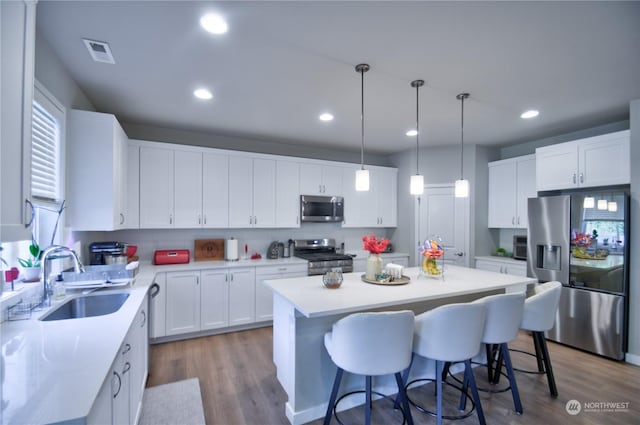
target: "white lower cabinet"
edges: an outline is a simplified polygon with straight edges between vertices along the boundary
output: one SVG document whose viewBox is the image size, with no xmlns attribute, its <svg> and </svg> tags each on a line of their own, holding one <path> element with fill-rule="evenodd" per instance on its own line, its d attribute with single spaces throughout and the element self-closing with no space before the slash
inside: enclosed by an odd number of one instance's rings
<svg viewBox="0 0 640 425">
<path fill-rule="evenodd" d="M 527 266 L 525 261 L 515 260 L 508 258 L 500 258 L 484 257 L 482 258 L 476 258 L 475 268 L 483 270 L 492 271 L 498 273 L 522 276 L 527 276 Z"/>
<path fill-rule="evenodd" d="M 87 425 L 109 425 L 136 424 L 141 412 L 143 393 L 148 372 L 148 345 L 147 298 L 145 298 L 120 348 L 87 418 Z"/>
<path fill-rule="evenodd" d="M 149 294 L 150 299 L 149 302 L 150 314 L 149 333 L 151 338 L 158 338 L 166 335 L 166 273 L 157 273 L 154 279 L 154 283 L 151 288 Z"/>
<path fill-rule="evenodd" d="M 166 294 L 167 298 L 166 307 L 166 334 L 167 336 L 200 331 L 200 271 L 191 271 L 189 272 L 170 272 L 166 273 Z"/>
<path fill-rule="evenodd" d="M 229 270 L 229 326 L 251 323 L 255 321 L 255 268 L 238 268 Z"/>
<path fill-rule="evenodd" d="M 255 321 L 258 322 L 273 320 L 273 292 L 264 282 L 265 280 L 291 278 L 296 277 L 303 277 L 307 276 L 307 264 L 297 264 L 295 265 L 289 265 L 262 267 L 256 269 L 255 284 L 255 298 L 256 302 L 255 309 Z"/>
<path fill-rule="evenodd" d="M 235 268 L 180 272 L 166 272 L 165 333 L 155 332 L 152 337 L 171 336 L 255 322 L 255 267 L 242 268 Z"/>
</svg>

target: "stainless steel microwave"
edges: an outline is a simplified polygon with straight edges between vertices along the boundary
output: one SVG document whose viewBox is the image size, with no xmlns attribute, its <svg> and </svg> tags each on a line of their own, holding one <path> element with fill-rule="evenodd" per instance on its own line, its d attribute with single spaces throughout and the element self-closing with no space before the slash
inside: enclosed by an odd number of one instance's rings
<svg viewBox="0 0 640 425">
<path fill-rule="evenodd" d="M 344 218 L 344 201 L 343 197 L 333 196 L 300 195 L 300 200 L 301 222 L 342 222 Z"/>
<path fill-rule="evenodd" d="M 523 260 L 527 260 L 527 235 L 513 235 L 513 259 Z"/>
</svg>

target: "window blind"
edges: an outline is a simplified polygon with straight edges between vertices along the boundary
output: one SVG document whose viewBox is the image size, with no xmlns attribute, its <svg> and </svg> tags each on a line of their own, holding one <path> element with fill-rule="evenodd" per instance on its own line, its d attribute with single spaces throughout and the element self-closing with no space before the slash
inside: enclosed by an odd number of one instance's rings
<svg viewBox="0 0 640 425">
<path fill-rule="evenodd" d="M 32 141 L 31 164 L 31 197 L 45 200 L 56 201 L 60 200 L 60 121 L 40 103 L 34 100 L 32 107 L 33 112 L 32 119 Z"/>
</svg>

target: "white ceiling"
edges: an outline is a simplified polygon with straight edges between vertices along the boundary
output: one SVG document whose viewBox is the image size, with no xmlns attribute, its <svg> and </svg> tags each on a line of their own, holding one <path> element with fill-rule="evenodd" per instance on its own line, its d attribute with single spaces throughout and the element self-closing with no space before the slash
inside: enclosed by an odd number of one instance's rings
<svg viewBox="0 0 640 425">
<path fill-rule="evenodd" d="M 388 153 L 410 149 L 416 141 L 403 133 L 415 126 L 415 91 L 409 83 L 416 78 L 427 82 L 420 92 L 421 145 L 430 146 L 460 143 L 460 102 L 454 97 L 462 91 L 472 94 L 465 104 L 465 142 L 486 145 L 513 144 L 627 119 L 629 100 L 640 98 L 640 2 L 398 2 L 367 1 L 282 2 L 260 1 L 206 2 L 160 1 L 121 2 L 40 0 L 37 7 L 38 36 L 45 38 L 98 111 L 113 113 L 124 122 L 350 150 L 360 149 L 360 76 L 353 67 L 362 62 L 372 65 L 365 77 L 365 146 L 369 152 Z M 108 41 L 117 64 L 93 63 L 81 38 Z M 197 24 L 202 13 L 214 11 L 226 17 L 229 32 L 218 37 L 207 33 Z M 193 98 L 192 91 L 201 85 L 211 88 L 215 98 L 207 103 Z M 540 109 L 540 117 L 526 121 L 518 117 L 527 108 Z M 318 115 L 328 110 L 337 117 L 330 123 L 319 122 Z"/>
</svg>

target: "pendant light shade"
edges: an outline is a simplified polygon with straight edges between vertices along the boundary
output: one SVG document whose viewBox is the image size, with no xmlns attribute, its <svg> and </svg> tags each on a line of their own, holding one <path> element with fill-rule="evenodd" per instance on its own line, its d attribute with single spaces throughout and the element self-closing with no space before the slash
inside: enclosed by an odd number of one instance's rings
<svg viewBox="0 0 640 425">
<path fill-rule="evenodd" d="M 415 80 L 411 82 L 411 87 L 414 87 L 416 90 L 416 174 L 411 176 L 410 181 L 410 194 L 415 195 L 419 195 L 423 194 L 424 190 L 424 177 L 420 175 L 419 168 L 419 136 L 420 132 L 419 125 L 419 88 L 424 85 L 424 80 Z"/>
<path fill-rule="evenodd" d="M 597 209 L 600 210 L 607 210 L 608 208 L 608 203 L 606 199 L 599 199 L 597 202 Z"/>
<path fill-rule="evenodd" d="M 461 198 L 465 198 L 469 196 L 469 181 L 467 180 L 461 179 L 455 181 L 455 185 L 454 190 L 455 197 Z"/>
<path fill-rule="evenodd" d="M 369 171 L 365 169 L 359 169 L 361 170 L 356 170 L 355 181 L 355 187 L 356 191 L 368 191 L 369 189 Z"/>
<path fill-rule="evenodd" d="M 612 212 L 616 212 L 617 210 L 617 202 L 613 201 L 609 201 L 611 202 L 608 202 L 608 211 Z"/>
<path fill-rule="evenodd" d="M 588 196 L 584 198 L 583 205 L 584 208 L 594 208 L 595 206 L 595 198 L 590 196 Z"/>
<path fill-rule="evenodd" d="M 415 195 L 419 195 L 423 194 L 424 190 L 424 176 L 419 174 L 415 175 L 410 176 L 410 194 Z"/>
<path fill-rule="evenodd" d="M 364 169 L 364 73 L 368 71 L 371 67 L 367 64 L 360 64 L 355 67 L 356 72 L 361 73 L 361 169 L 356 171 L 356 176 L 355 187 L 356 191 L 368 191 L 370 186 L 369 183 L 369 171 Z"/>
<path fill-rule="evenodd" d="M 469 196 L 469 180 L 464 179 L 463 168 L 463 162 L 464 154 L 463 156 L 464 136 L 464 100 L 469 97 L 469 93 L 460 93 L 455 98 L 461 101 L 461 141 L 460 164 L 460 179 L 455 182 L 455 190 L 454 188 L 455 197 L 460 197 L 464 198 Z"/>
</svg>

